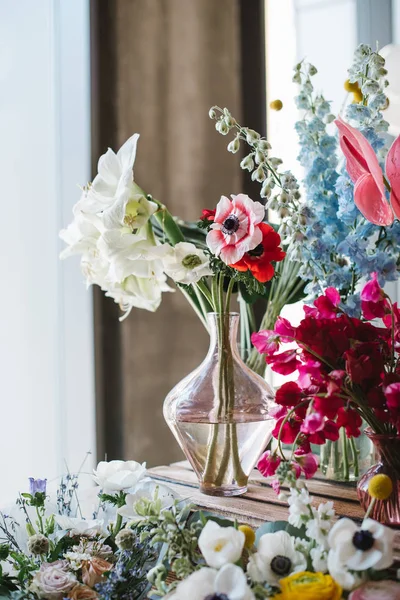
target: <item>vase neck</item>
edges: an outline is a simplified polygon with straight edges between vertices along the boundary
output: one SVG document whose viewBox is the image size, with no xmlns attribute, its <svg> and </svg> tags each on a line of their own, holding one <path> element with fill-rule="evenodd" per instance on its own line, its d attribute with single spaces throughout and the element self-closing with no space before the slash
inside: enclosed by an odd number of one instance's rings
<svg viewBox="0 0 400 600">
<path fill-rule="evenodd" d="M 226 350 L 231 351 L 234 356 L 238 354 L 237 338 L 239 319 L 239 313 L 225 313 L 221 315 L 218 313 L 208 313 L 207 318 L 209 326 L 210 336 L 210 346 L 209 351 L 213 353 L 223 348 Z"/>
</svg>

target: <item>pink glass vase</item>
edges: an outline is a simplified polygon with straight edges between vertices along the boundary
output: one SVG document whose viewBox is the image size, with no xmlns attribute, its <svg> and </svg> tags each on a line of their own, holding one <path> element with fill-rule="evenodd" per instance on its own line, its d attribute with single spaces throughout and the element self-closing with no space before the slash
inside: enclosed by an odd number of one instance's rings
<svg viewBox="0 0 400 600">
<path fill-rule="evenodd" d="M 241 359 L 237 346 L 238 313 L 230 313 L 222 316 L 216 313 L 209 313 L 210 346 L 207 356 L 201 365 L 176 385 L 166 398 L 164 404 L 164 416 L 169 426 L 198 477 L 201 491 L 209 495 L 230 496 L 243 494 L 247 489 L 248 477 L 271 438 L 274 422 L 269 413 L 273 403 L 273 392 L 264 379 L 249 369 Z"/>
<path fill-rule="evenodd" d="M 374 433 L 370 430 L 366 430 L 365 433 L 371 440 L 374 446 L 376 457 L 376 464 L 369 469 L 362 477 L 359 481 L 357 488 L 358 497 L 362 507 L 366 511 L 371 501 L 368 491 L 369 483 L 373 476 L 380 474 L 388 475 L 392 479 L 393 487 L 393 491 L 390 497 L 386 500 L 376 500 L 369 516 L 383 524 L 395 526 L 400 526 L 400 438 L 396 436 Z"/>
</svg>

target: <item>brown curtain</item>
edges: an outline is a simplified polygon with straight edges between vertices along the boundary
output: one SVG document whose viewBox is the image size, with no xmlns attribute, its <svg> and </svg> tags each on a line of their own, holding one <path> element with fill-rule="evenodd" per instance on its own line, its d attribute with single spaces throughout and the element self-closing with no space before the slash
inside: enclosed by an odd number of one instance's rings
<svg viewBox="0 0 400 600">
<path fill-rule="evenodd" d="M 135 168 L 135 179 L 143 189 L 166 204 L 171 212 L 189 220 L 197 219 L 203 207 L 214 207 L 220 196 L 241 192 L 242 173 L 235 158 L 226 151 L 227 139 L 217 134 L 207 112 L 213 104 L 228 106 L 235 115 L 241 116 L 240 6 L 239 0 L 98 0 L 92 3 L 93 76 L 93 154 L 95 158 L 109 146 L 117 148 L 135 131 L 141 134 Z M 168 391 L 203 360 L 208 343 L 207 334 L 180 292 L 163 295 L 162 305 L 155 314 L 135 309 L 123 324 L 118 323 L 118 309 L 99 293 L 95 294 L 96 347 L 99 454 L 147 461 L 149 465 L 170 463 L 183 457 L 163 419 L 162 404 Z"/>
</svg>

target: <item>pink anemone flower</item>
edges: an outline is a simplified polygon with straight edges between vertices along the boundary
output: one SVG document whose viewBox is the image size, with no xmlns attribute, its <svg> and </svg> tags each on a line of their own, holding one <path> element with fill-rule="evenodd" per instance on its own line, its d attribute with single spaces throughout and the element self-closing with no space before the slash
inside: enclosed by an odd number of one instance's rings
<svg viewBox="0 0 400 600">
<path fill-rule="evenodd" d="M 400 137 L 395 140 L 388 153 L 386 160 L 386 168 L 387 176 L 391 184 L 390 198 L 392 206 L 386 201 L 384 176 L 376 155 L 371 145 L 361 132 L 339 118 L 334 121 L 339 130 L 339 140 L 341 148 L 346 159 L 346 168 L 354 184 L 354 201 L 357 207 L 366 219 L 376 225 L 387 226 L 393 223 L 393 210 L 397 218 L 400 218 Z"/>
<path fill-rule="evenodd" d="M 215 255 L 220 257 L 223 262 L 227 264 L 232 264 L 236 263 L 243 257 L 245 253 L 257 247 L 262 241 L 262 231 L 258 225 L 262 222 L 265 216 L 265 209 L 263 205 L 250 199 L 246 194 L 239 194 L 237 195 L 231 195 L 232 201 L 223 195 L 217 206 L 214 221 L 208 234 L 206 240 L 208 246 Z"/>
</svg>

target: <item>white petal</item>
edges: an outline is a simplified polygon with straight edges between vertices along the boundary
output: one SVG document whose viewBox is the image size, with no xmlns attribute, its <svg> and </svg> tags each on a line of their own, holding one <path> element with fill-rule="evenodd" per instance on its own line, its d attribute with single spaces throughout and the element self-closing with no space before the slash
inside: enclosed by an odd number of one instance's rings
<svg viewBox="0 0 400 600">
<path fill-rule="evenodd" d="M 140 136 L 139 134 L 135 133 L 124 143 L 117 153 L 117 157 L 118 157 L 121 163 L 123 171 L 129 168 L 132 170 L 135 162 L 137 148 L 137 144 Z"/>
<path fill-rule="evenodd" d="M 215 582 L 215 592 L 222 594 L 226 594 L 230 600 L 242 600 L 246 596 L 247 588 L 247 582 L 245 574 L 239 566 L 228 564 L 221 568 L 216 577 Z"/>
<path fill-rule="evenodd" d="M 122 172 L 121 167 L 121 163 L 117 156 L 112 149 L 108 148 L 107 152 L 101 156 L 98 162 L 98 172 L 102 179 L 110 185 L 114 185 L 117 186 L 119 178 Z"/>
</svg>

